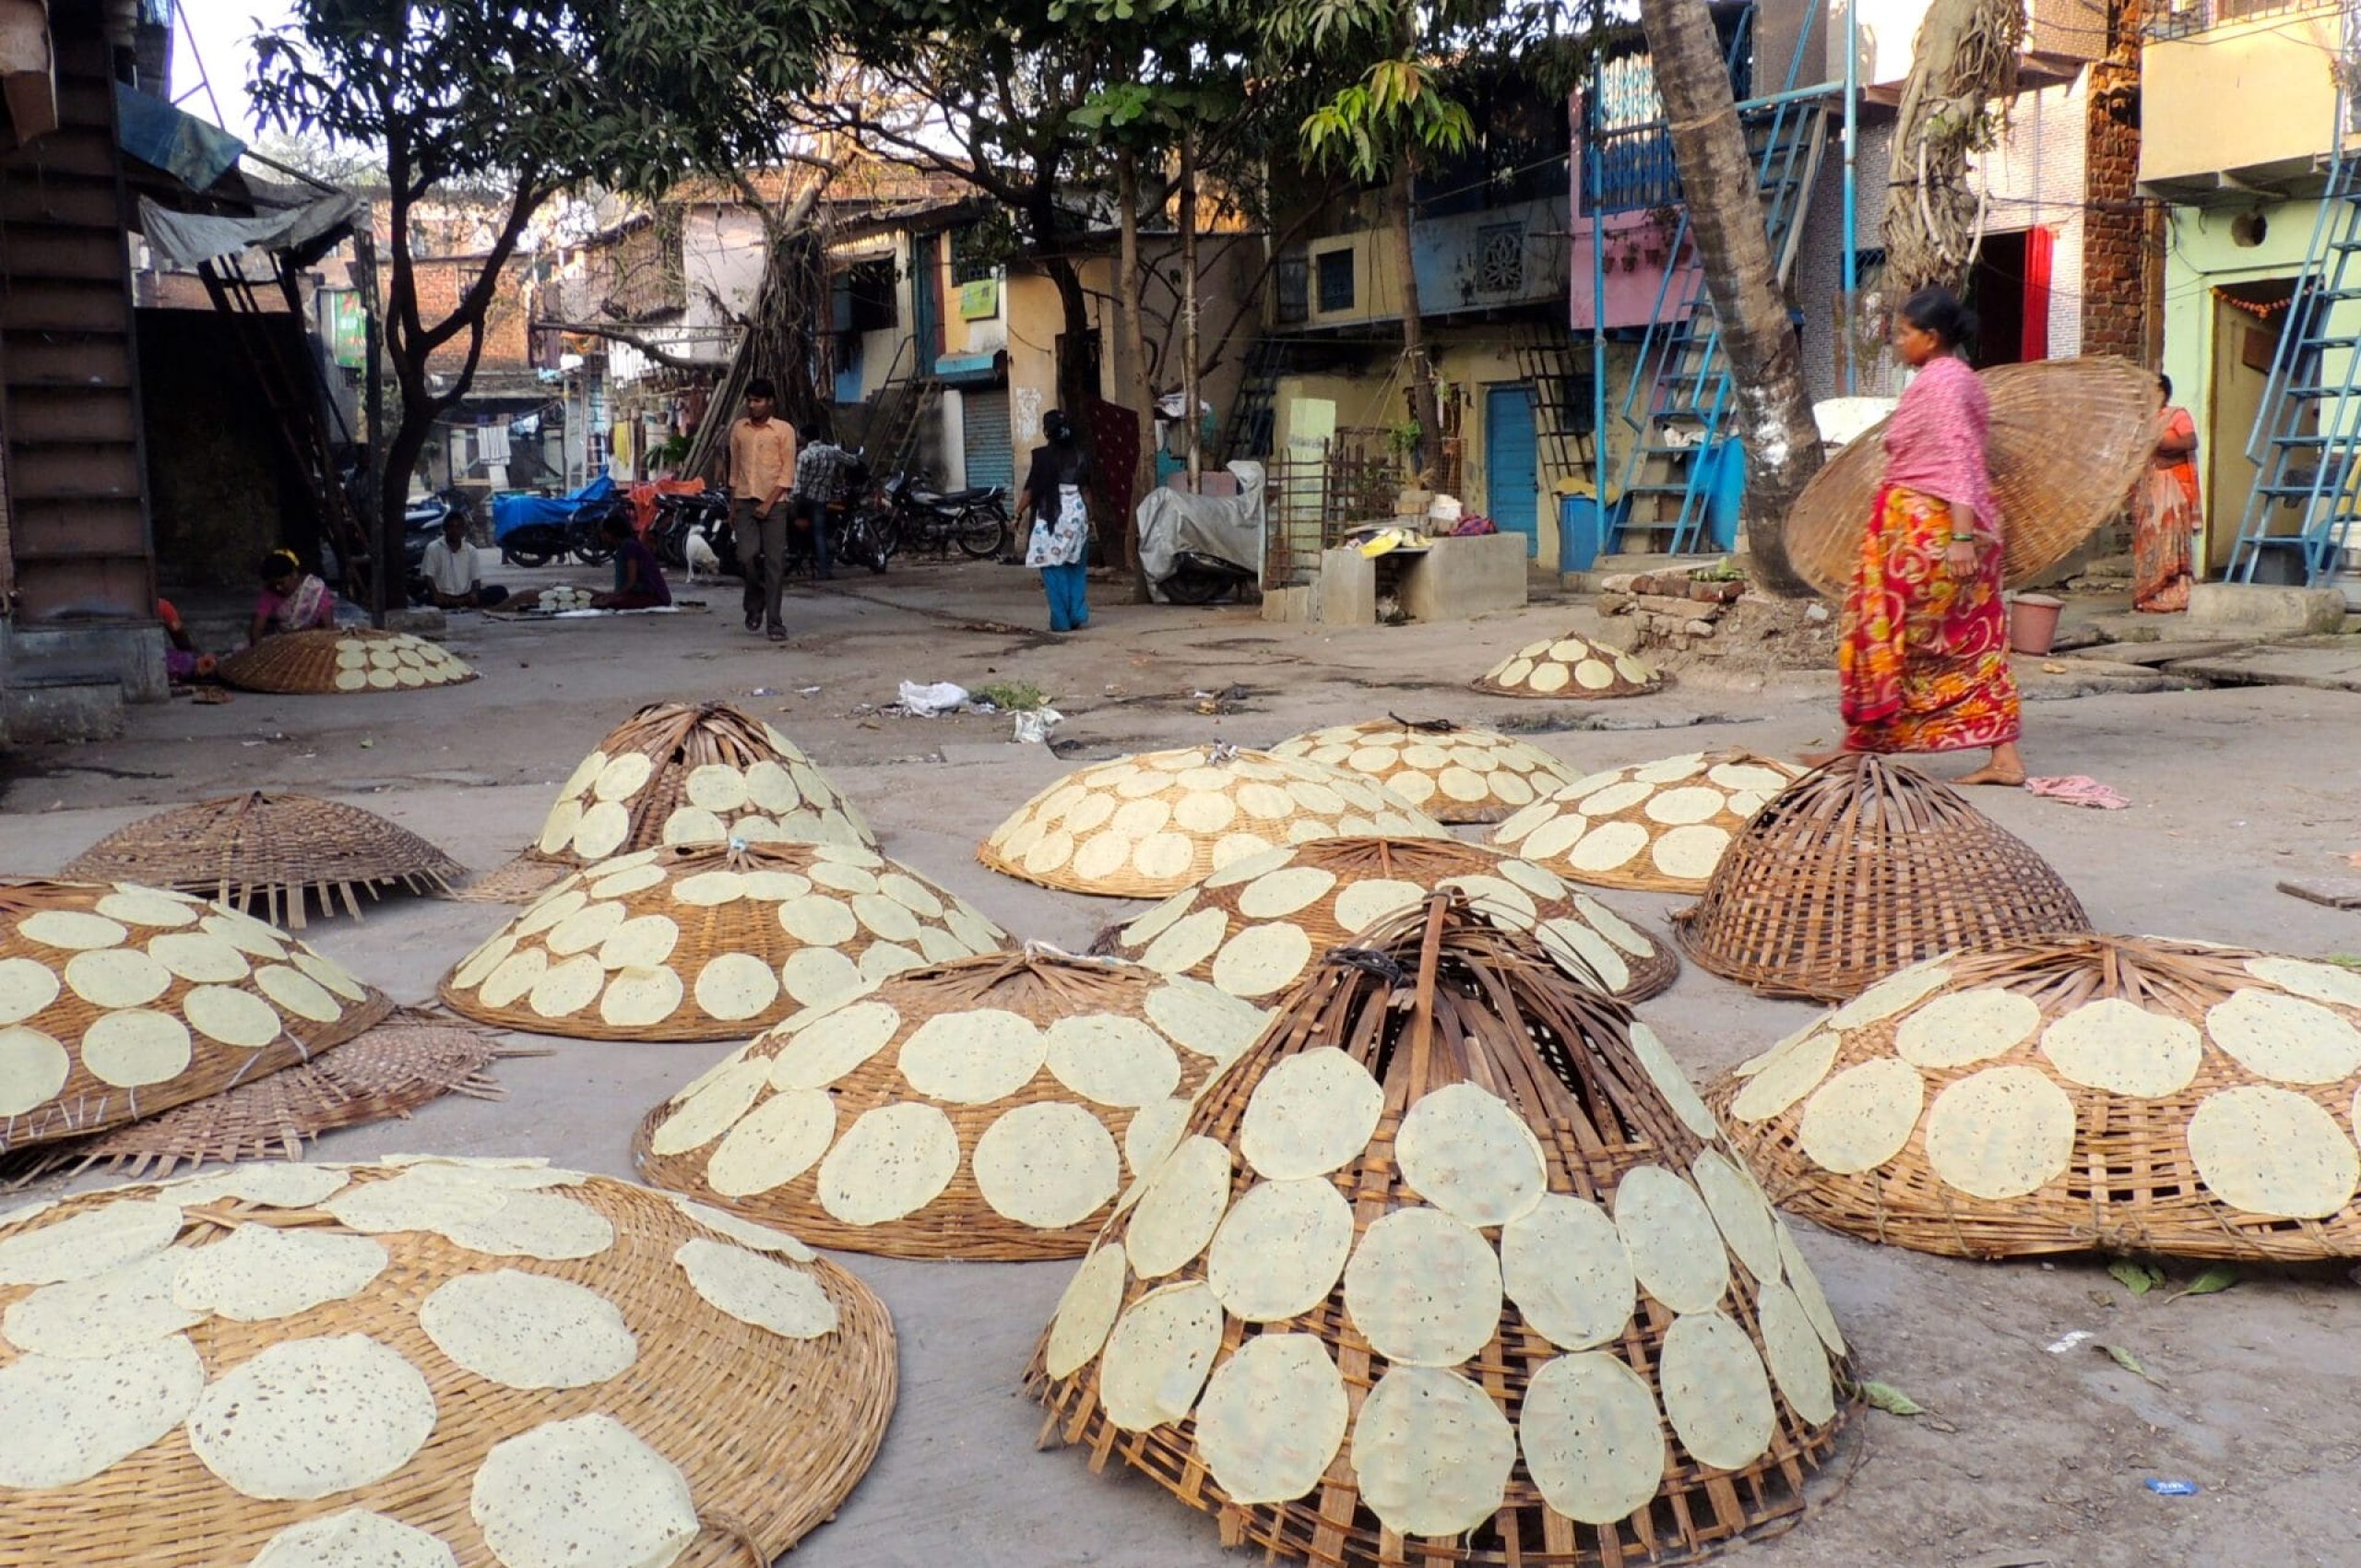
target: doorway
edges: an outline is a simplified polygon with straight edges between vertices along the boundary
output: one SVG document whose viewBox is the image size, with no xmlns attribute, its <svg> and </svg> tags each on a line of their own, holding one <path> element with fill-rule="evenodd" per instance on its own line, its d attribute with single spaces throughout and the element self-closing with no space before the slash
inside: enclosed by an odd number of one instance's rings
<svg viewBox="0 0 2361 1568">
<path fill-rule="evenodd" d="M 1980 329 L 1972 360 L 1978 368 L 2043 360 L 2049 356 L 2048 326 L 2050 305 L 2052 236 L 2046 228 L 2035 227 L 2024 231 L 1986 234 L 1969 279 L 1968 302 L 1980 318 Z"/>
<path fill-rule="evenodd" d="M 2213 344 L 2209 414 L 2200 434 L 2204 481 L 2203 556 L 2207 577 L 2219 577 L 2231 563 L 2245 511 L 2260 470 L 2246 452 L 2262 401 L 2294 291 L 2293 278 L 2218 286 L 2213 292 Z M 2273 531 L 2292 530 L 2296 514 L 2290 508 L 2286 525 Z M 2189 390 L 2177 388 L 2175 400 L 2187 406 Z"/>
<path fill-rule="evenodd" d="M 1528 560 L 1537 554 L 1538 470 L 1536 429 L 1530 386 L 1522 382 L 1487 386 L 1485 411 L 1486 498 L 1489 514 L 1499 531 L 1524 534 Z"/>
</svg>

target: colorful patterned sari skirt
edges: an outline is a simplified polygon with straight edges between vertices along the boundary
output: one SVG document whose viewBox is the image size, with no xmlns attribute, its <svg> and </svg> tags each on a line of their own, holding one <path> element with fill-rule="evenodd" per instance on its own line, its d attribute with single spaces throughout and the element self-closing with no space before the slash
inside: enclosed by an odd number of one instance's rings
<svg viewBox="0 0 2361 1568">
<path fill-rule="evenodd" d="M 2001 594 L 2001 550 L 1988 540 L 1980 551 L 1976 573 L 1962 579 L 1946 564 L 1951 529 L 1949 505 L 1917 491 L 1887 485 L 1878 494 L 1844 612 L 1838 658 L 1846 751 L 1883 753 L 1929 753 L 1988 747 L 2015 741 L 2021 733 L 2021 698 L 2009 661 L 2006 619 Z"/>
</svg>

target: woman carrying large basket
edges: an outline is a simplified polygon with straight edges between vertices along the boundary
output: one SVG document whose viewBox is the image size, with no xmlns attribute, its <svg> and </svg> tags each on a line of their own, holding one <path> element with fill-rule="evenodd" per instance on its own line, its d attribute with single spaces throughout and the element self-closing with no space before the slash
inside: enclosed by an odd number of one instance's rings
<svg viewBox="0 0 2361 1568">
<path fill-rule="evenodd" d="M 1843 614 L 1838 659 L 1846 752 L 1930 753 L 1990 748 L 1990 761 L 1955 782 L 2020 786 L 2026 773 L 2018 745 L 2022 726 L 2020 692 L 2010 668 L 2002 579 L 2001 524 L 1987 464 L 1989 399 L 1961 351 L 1975 332 L 1975 319 L 1948 290 L 1929 288 L 1912 295 L 1896 316 L 1892 342 L 1904 362 L 1918 370 L 1890 423 L 1883 442 L 1888 466 L 1867 523 Z"/>
</svg>

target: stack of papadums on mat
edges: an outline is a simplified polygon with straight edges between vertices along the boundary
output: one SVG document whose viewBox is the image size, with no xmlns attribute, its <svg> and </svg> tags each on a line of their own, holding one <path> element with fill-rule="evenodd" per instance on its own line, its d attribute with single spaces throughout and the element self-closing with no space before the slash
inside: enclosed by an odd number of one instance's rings
<svg viewBox="0 0 2361 1568">
<path fill-rule="evenodd" d="M 565 780 L 535 843 L 506 865 L 480 879 L 468 892 L 475 898 L 524 903 L 564 874 L 626 854 L 664 847 L 720 847 L 731 841 L 829 843 L 875 849 L 877 840 L 857 810 L 777 728 L 723 703 L 649 705 L 604 738 Z"/>
<path fill-rule="evenodd" d="M 1318 840 L 1240 861 L 1133 920 L 1102 932 L 1094 950 L 1138 960 L 1157 970 L 1206 980 L 1235 995 L 1264 1002 L 1297 981 L 1328 949 L 1421 902 L 1435 888 L 1456 889 L 1468 897 L 1474 914 L 1506 928 L 1530 932 L 1550 954 L 1626 1002 L 1655 995 L 1672 984 L 1679 968 L 1672 951 L 1540 865 L 1455 840 L 1355 837 Z"/>
<path fill-rule="evenodd" d="M 1573 880 L 1606 888 L 1701 894 L 1736 837 L 1764 804 L 1802 775 L 1783 762 L 1742 750 L 1685 754 L 1591 775 L 1518 813 L 1501 825 L 1488 842 L 1499 849 L 1524 857 Z"/>
<path fill-rule="evenodd" d="M 446 894 L 466 869 L 429 841 L 373 812 L 313 797 L 256 791 L 207 801 L 148 817 L 107 836 L 69 863 L 63 875 L 82 881 L 126 881 L 195 893 L 298 930 L 306 926 L 308 904 L 315 902 L 323 917 L 342 909 L 361 919 L 361 892 L 374 898 L 398 889 L 420 895 Z"/>
<path fill-rule="evenodd" d="M 526 1159 L 466 1161 L 400 1156 L 378 1166 L 245 1165 L 170 1184 L 106 1189 L 0 1218 L 1 1564 L 397 1568 L 557 1568 L 557 1564 L 732 1568 L 770 1560 L 833 1515 L 872 1462 L 896 1396 L 894 1334 L 885 1308 L 858 1281 L 785 1234 L 648 1190 Z"/>
<path fill-rule="evenodd" d="M 1252 857 L 1313 839 L 1366 835 L 1445 838 L 1447 829 L 1419 810 L 1363 776 L 1313 762 L 1219 744 L 1138 754 L 1079 769 L 1047 788 L 1012 814 L 978 849 L 978 860 L 992 870 L 1054 889 L 1118 897 L 1164 897 Z"/>
<path fill-rule="evenodd" d="M 0 883 L 0 1155 L 90 1138 L 308 1062 L 356 1039 L 393 1011 L 390 1000 L 296 939 L 241 912 L 171 890 L 24 879 Z"/>
<path fill-rule="evenodd" d="M 1518 649 L 1474 683 L 1476 689 L 1490 694 L 1529 698 L 1598 699 L 1646 695 L 1661 689 L 1667 682 L 1664 674 L 1635 655 L 1618 651 L 1571 634 L 1565 637 L 1535 642 Z"/>
<path fill-rule="evenodd" d="M 1444 893 L 1335 955 L 1286 997 L 1262 1039 L 1200 1096 L 1172 1152 L 1117 1211 L 1067 1288 L 1027 1378 L 1050 1411 L 1044 1434 L 1140 1469 L 1192 1505 L 1219 1515 L 1222 1539 L 1321 1564 L 1624 1564 L 1682 1558 L 1794 1520 L 1846 1420 L 1844 1340 L 1802 1256 L 1675 1062 L 1623 1006 L 1572 980 L 1528 938 L 1470 917 Z"/>
<path fill-rule="evenodd" d="M 1781 1206 L 1835 1229 L 1929 1252 L 1981 1258 L 2082 1250 L 2284 1263 L 2361 1256 L 2361 1148 L 2355 1141 L 2361 1079 L 2361 974 L 2319 962 L 2159 939 L 2063 935 L 2011 940 L 1924 963 L 1894 975 L 1723 1079 L 1710 1093 L 1735 1141 Z"/>
<path fill-rule="evenodd" d="M 477 671 L 439 645 L 408 634 L 358 627 L 336 627 L 278 634 L 219 659 L 218 675 L 224 683 L 253 692 L 279 695 L 365 695 L 459 683 L 476 679 Z"/>
<path fill-rule="evenodd" d="M 730 1056 L 646 1118 L 634 1146 L 638 1166 L 654 1183 L 790 1229 L 822 1245 L 900 1256 L 1025 1260 L 1080 1256 L 1128 1181 L 1138 1181 L 1174 1146 L 1197 1091 L 1257 1038 L 1268 1015 L 1204 984 L 1121 963 L 1036 950 L 916 969 L 826 1008 L 808 1010 Z"/>
<path fill-rule="evenodd" d="M 1536 746 L 1490 730 L 1462 726 L 1447 719 L 1415 720 L 1390 719 L 1308 731 L 1271 748 L 1273 756 L 1304 759 L 1361 774 L 1443 824 L 1493 823 L 1577 781 L 1581 774 Z"/>
<path fill-rule="evenodd" d="M 963 900 L 865 848 L 835 844 L 741 844 L 640 849 L 568 874 L 453 968 L 439 989 L 445 1004 L 481 1023 L 575 1038 L 664 1041 L 739 1039 L 765 1029 L 801 1007 L 817 1007 L 902 970 L 1006 948 L 1008 933 Z"/>
<path fill-rule="evenodd" d="M 1875 755 L 1847 755 L 1810 773 L 1763 805 L 1724 854 L 1699 904 L 1674 915 L 1673 935 L 1701 966 L 1767 995 L 1841 1002 L 1919 959 L 2014 937 L 2090 931 L 2090 921 L 2071 890 L 2038 854 L 1976 810 L 1951 787 Z"/>
</svg>

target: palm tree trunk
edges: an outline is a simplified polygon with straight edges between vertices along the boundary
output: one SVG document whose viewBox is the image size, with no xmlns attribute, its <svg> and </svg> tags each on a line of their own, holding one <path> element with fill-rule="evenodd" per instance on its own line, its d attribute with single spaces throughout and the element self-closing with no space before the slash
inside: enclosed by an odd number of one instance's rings
<svg viewBox="0 0 2361 1568">
<path fill-rule="evenodd" d="M 1404 349 L 1403 374 L 1408 383 L 1409 416 L 1419 429 L 1418 467 L 1439 476 L 1442 456 L 1439 403 L 1424 341 L 1422 305 L 1415 269 L 1413 161 L 1406 150 L 1397 159 L 1393 173 L 1392 195 L 1394 220 L 1391 233 L 1396 246 L 1394 262 L 1400 284 Z"/>
<path fill-rule="evenodd" d="M 1709 9 L 1692 0 L 1641 0 L 1641 19 L 1652 53 L 1656 87 L 1670 124 L 1675 157 L 1694 238 L 1731 370 L 1747 472 L 1742 518 L 1754 583 L 1774 594 L 1800 598 L 1812 592 L 1790 566 L 1782 536 L 1786 517 L 1821 460 L 1821 444 L 1802 374 L 1799 343 L 1777 279 L 1755 176 Z"/>
<path fill-rule="evenodd" d="M 1114 358 L 1117 373 L 1118 401 L 1137 415 L 1139 431 L 1135 469 L 1131 491 L 1135 504 L 1145 497 L 1155 481 L 1155 396 L 1146 352 L 1143 317 L 1144 274 L 1139 251 L 1139 182 L 1136 154 L 1127 148 L 1119 153 L 1117 163 L 1120 238 L 1116 283 L 1117 335 Z M 1124 565 L 1134 575 L 1135 602 L 1147 602 L 1146 582 L 1140 573 L 1138 529 L 1135 515 L 1126 515 L 1120 522 Z"/>
</svg>

